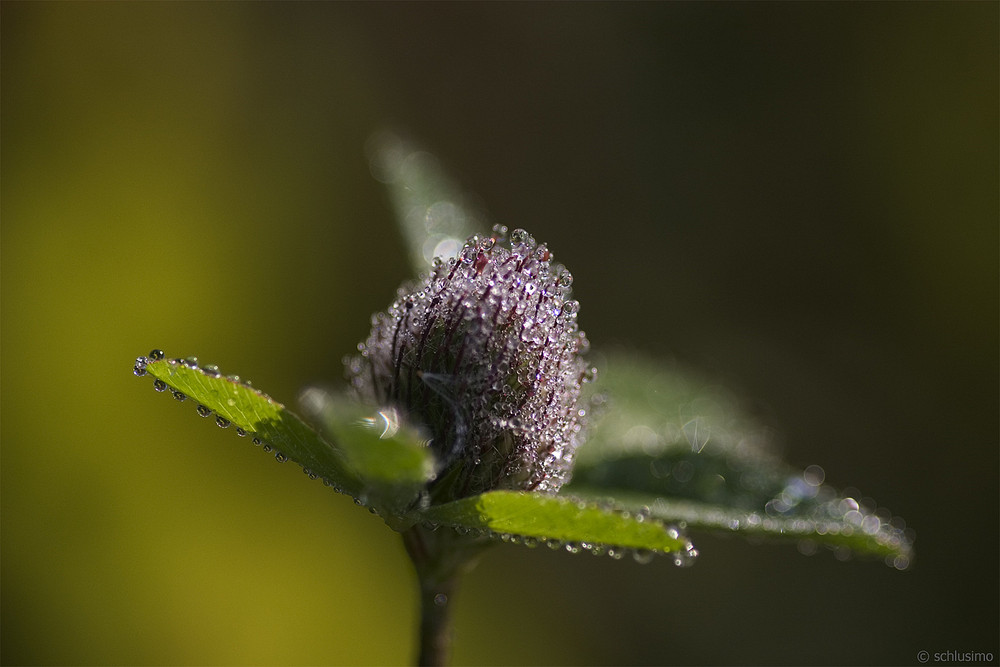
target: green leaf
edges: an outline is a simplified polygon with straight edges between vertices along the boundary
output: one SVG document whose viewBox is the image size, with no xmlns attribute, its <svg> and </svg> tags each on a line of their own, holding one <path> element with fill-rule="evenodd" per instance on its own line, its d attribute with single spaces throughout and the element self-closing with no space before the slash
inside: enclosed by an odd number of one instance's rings
<svg viewBox="0 0 1000 667">
<path fill-rule="evenodd" d="M 462 192 L 458 185 L 447 175 L 433 155 L 421 150 L 390 130 L 375 133 L 368 141 L 367 148 L 371 171 L 375 178 L 385 184 L 395 211 L 397 222 L 409 249 L 411 263 L 416 273 L 426 271 L 435 257 L 455 257 L 468 237 L 489 229 L 483 213 L 475 211 L 470 196 Z"/>
<path fill-rule="evenodd" d="M 800 471 L 782 462 L 768 447 L 768 432 L 745 416 L 731 396 L 674 368 L 665 368 L 642 358 L 619 353 L 611 355 L 603 366 L 600 389 L 608 395 L 607 409 L 578 453 L 572 482 L 565 487 L 565 492 L 592 499 L 611 499 L 627 508 L 647 511 L 655 518 L 697 529 L 732 531 L 746 535 L 799 540 L 808 551 L 812 544 L 884 558 L 889 564 L 903 570 L 912 558 L 912 538 L 901 520 L 874 506 L 874 501 L 843 497 L 823 482 L 824 472 L 816 465 Z"/>
<path fill-rule="evenodd" d="M 687 562 L 697 555 L 690 543 L 674 529 L 640 514 L 633 514 L 611 506 L 564 497 L 512 491 L 493 491 L 425 509 L 420 513 L 423 520 L 467 531 L 492 533 L 506 540 L 527 543 L 547 542 L 551 546 L 561 546 L 570 551 L 588 550 L 619 555 L 626 549 L 642 554 L 648 553 L 671 553 Z"/>
<path fill-rule="evenodd" d="M 136 375 L 149 374 L 171 389 L 175 397 L 183 396 L 199 403 L 198 413 L 206 417 L 214 414 L 219 425 L 232 426 L 274 448 L 278 460 L 290 459 L 298 463 L 310 474 L 323 478 L 324 482 L 385 514 L 397 513 L 414 502 L 425 481 L 433 476 L 433 460 L 422 439 L 409 427 L 398 425 L 392 433 L 379 423 L 380 413 L 325 396 L 321 399 L 314 393 L 311 400 L 327 426 L 337 424 L 327 434 L 335 437 L 325 439 L 284 406 L 260 391 L 241 382 L 234 376 L 223 376 L 213 367 L 200 367 L 193 360 L 167 359 L 150 360 L 140 357 L 135 369 Z"/>
<path fill-rule="evenodd" d="M 305 411 L 318 422 L 324 435 L 337 444 L 352 468 L 364 482 L 361 500 L 365 503 L 370 498 L 377 499 L 377 506 L 398 514 L 410 507 L 419 494 L 436 475 L 436 462 L 428 446 L 429 438 L 415 427 L 407 423 L 397 410 L 363 405 L 340 394 L 316 387 L 310 387 L 303 392 L 300 401 Z"/>
</svg>

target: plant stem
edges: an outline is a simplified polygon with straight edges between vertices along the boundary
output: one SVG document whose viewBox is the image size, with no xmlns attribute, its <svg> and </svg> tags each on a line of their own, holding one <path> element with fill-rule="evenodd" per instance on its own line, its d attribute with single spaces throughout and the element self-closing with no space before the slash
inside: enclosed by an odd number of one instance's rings
<svg viewBox="0 0 1000 667">
<path fill-rule="evenodd" d="M 421 611 L 420 634 L 420 645 L 417 663 L 422 667 L 442 667 L 447 663 L 451 641 L 451 596 L 459 577 L 455 576 L 446 581 L 438 582 L 425 579 L 420 580 L 420 607 Z"/>
<path fill-rule="evenodd" d="M 418 664 L 422 667 L 442 667 L 447 663 L 451 640 L 451 610 L 453 603 L 453 595 L 462 572 L 470 567 L 482 546 L 478 541 L 462 537 L 447 529 L 431 531 L 416 525 L 402 533 L 404 544 L 413 562 L 419 585 L 420 618 Z"/>
</svg>

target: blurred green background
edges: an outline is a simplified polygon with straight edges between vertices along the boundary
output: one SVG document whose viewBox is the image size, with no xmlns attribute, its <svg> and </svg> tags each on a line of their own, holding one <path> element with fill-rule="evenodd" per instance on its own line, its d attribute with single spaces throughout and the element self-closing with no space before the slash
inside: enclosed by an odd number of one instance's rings
<svg viewBox="0 0 1000 667">
<path fill-rule="evenodd" d="M 918 529 L 917 560 L 910 572 L 708 535 L 696 539 L 703 557 L 689 570 L 501 546 L 489 552 L 457 597 L 455 661 L 460 664 L 912 664 L 918 651 L 998 651 L 998 7 L 996 3 L 755 4 L 130 4 L 2 3 L 2 660 L 8 664 L 403 664 L 411 657 L 416 597 L 398 536 L 349 501 L 207 422 L 131 375 L 133 359 L 154 347 L 222 366 L 290 404 L 303 384 L 341 378 L 341 357 L 366 335 L 370 312 L 385 307 L 408 270 L 385 193 L 369 173 L 362 148 L 370 133 L 388 124 L 421 142 L 503 224 L 526 227 L 574 271 L 582 324 L 596 345 L 623 344 L 697 367 L 750 399 L 795 465 L 821 464 L 834 486 L 856 485 Z"/>
</svg>

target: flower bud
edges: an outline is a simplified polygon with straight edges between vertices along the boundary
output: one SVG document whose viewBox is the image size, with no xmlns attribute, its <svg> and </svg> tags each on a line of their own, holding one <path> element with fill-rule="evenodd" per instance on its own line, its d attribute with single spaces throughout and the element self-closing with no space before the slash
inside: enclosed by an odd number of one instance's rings
<svg viewBox="0 0 1000 667">
<path fill-rule="evenodd" d="M 396 299 L 386 312 L 374 314 L 371 335 L 359 348 L 360 354 L 346 359 L 348 379 L 360 399 L 398 409 L 412 422 L 423 425 L 432 438 L 429 444 L 439 461 L 439 475 L 429 490 L 436 501 L 442 502 L 497 489 L 555 492 L 569 479 L 575 450 L 581 439 L 585 413 L 580 400 L 581 384 L 594 376 L 581 354 L 590 346 L 577 324 L 578 302 L 571 299 L 572 276 L 523 230 L 515 230 L 507 241 L 505 228 L 497 226 L 492 237 L 471 237 L 454 260 L 436 260 L 430 273 L 400 288 Z"/>
</svg>

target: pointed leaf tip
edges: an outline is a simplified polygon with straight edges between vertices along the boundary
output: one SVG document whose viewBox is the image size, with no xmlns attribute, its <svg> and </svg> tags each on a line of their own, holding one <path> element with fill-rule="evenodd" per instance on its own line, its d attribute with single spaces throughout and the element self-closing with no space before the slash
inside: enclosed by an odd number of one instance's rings
<svg viewBox="0 0 1000 667">
<path fill-rule="evenodd" d="M 824 471 L 816 465 L 799 471 L 779 459 L 769 450 L 765 430 L 744 415 L 732 398 L 681 370 L 620 353 L 607 357 L 601 383 L 610 405 L 578 453 L 574 476 L 564 491 L 594 500 L 611 499 L 631 509 L 647 507 L 658 520 L 685 524 L 692 530 L 732 531 L 751 536 L 798 541 L 805 553 L 821 544 L 842 553 L 882 557 L 892 568 L 905 569 L 913 559 L 913 534 L 899 518 L 824 485 Z"/>
<path fill-rule="evenodd" d="M 552 548 L 561 548 L 573 553 L 584 551 L 620 558 L 625 552 L 631 552 L 636 559 L 642 561 L 655 554 L 670 554 L 678 565 L 690 564 L 698 554 L 693 545 L 678 530 L 640 512 L 634 513 L 617 506 L 537 493 L 509 491 L 493 491 L 425 509 L 421 514 L 422 519 L 436 525 L 448 526 L 461 532 L 490 535 L 504 541 L 534 546 L 542 542 Z"/>
<path fill-rule="evenodd" d="M 400 512 L 414 501 L 419 489 L 434 473 L 433 461 L 413 428 L 395 423 L 391 435 L 386 428 L 374 432 L 379 425 L 362 406 L 343 404 L 326 395 L 319 402 L 325 438 L 280 403 L 236 376 L 224 376 L 216 366 L 198 364 L 197 358 L 167 359 L 160 350 L 137 358 L 132 371 L 137 376 L 153 376 L 156 391 L 168 391 L 178 400 L 193 399 L 197 413 L 203 417 L 214 417 L 217 425 L 224 428 L 232 426 L 238 435 L 251 437 L 254 443 L 274 453 L 278 461 L 292 460 L 301 465 L 311 478 L 322 478 L 324 483 L 385 515 Z M 314 392 L 313 405 L 319 400 Z"/>
</svg>

